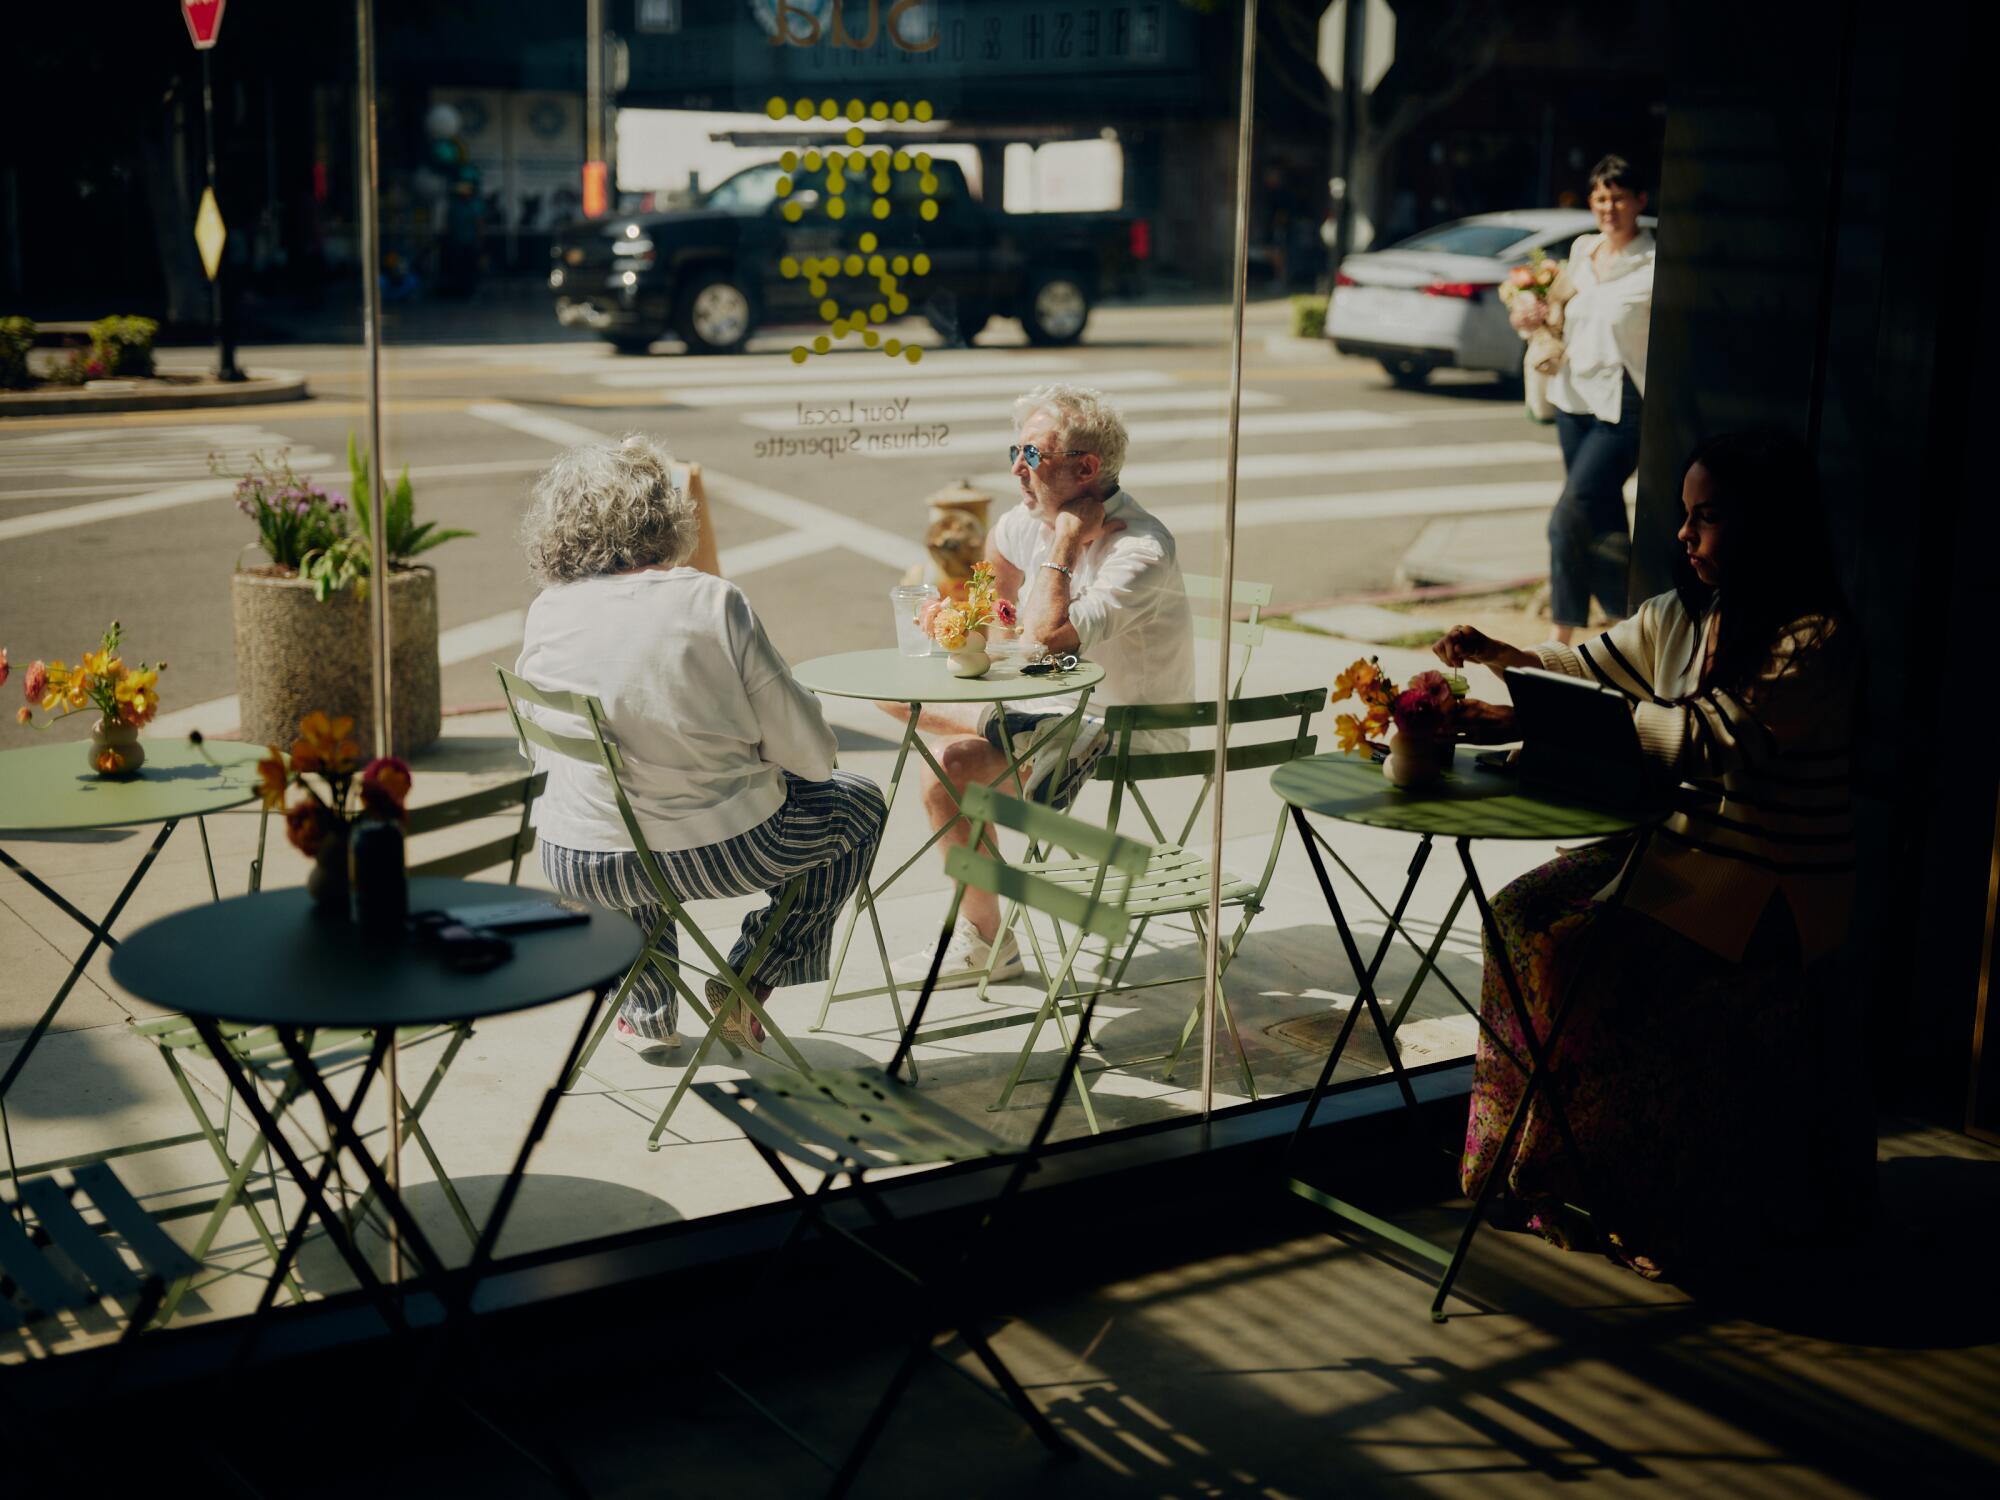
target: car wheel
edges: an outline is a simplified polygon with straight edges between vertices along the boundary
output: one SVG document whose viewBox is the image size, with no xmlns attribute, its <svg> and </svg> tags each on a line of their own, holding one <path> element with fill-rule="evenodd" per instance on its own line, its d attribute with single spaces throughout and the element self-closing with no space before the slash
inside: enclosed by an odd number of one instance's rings
<svg viewBox="0 0 2000 1500">
<path fill-rule="evenodd" d="M 960 301 L 955 307 L 934 299 L 924 310 L 925 320 L 946 344 L 970 345 L 991 320 L 992 314 L 986 307 Z"/>
<path fill-rule="evenodd" d="M 1035 277 L 1030 285 L 1021 319 L 1029 343 L 1042 346 L 1068 345 L 1077 342 L 1083 333 L 1091 308 L 1088 294 L 1080 280 L 1068 272 L 1048 272 Z"/>
<path fill-rule="evenodd" d="M 693 353 L 707 354 L 741 352 L 755 325 L 753 301 L 747 290 L 731 275 L 716 272 L 698 280 L 682 298 L 674 328 Z"/>
<path fill-rule="evenodd" d="M 1382 359 L 1380 363 L 1394 385 L 1399 389 L 1410 390 L 1422 389 L 1427 383 L 1433 368 L 1430 362 L 1416 356 L 1400 356 L 1392 359 Z"/>
<path fill-rule="evenodd" d="M 611 337 L 607 340 L 618 354 L 628 356 L 640 356 L 648 354 L 655 340 L 655 336 L 650 334 L 642 335 L 624 335 Z"/>
</svg>

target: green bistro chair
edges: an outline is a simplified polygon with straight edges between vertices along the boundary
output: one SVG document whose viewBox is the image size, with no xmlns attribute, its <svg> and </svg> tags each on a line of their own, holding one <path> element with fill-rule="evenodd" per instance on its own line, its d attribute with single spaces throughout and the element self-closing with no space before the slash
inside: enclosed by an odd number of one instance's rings
<svg viewBox="0 0 2000 1500">
<path fill-rule="evenodd" d="M 496 668 L 525 754 L 538 750 L 601 768 L 608 775 L 622 821 L 664 913 L 646 937 L 646 949 L 616 992 L 563 1087 L 570 1092 L 585 1075 L 606 1089 L 611 1096 L 643 1116 L 653 1114 L 647 1105 L 611 1080 L 589 1071 L 589 1066 L 630 991 L 649 963 L 661 973 L 705 1024 L 704 1036 L 667 1101 L 654 1120 L 646 1145 L 658 1151 L 660 1139 L 701 1065 L 719 1040 L 733 1060 L 742 1055 L 719 1029 L 727 1011 L 719 1006 L 712 1014 L 700 991 L 685 980 L 683 967 L 724 984 L 735 1000 L 760 1021 L 767 1034 L 797 1070 L 806 1071 L 805 1059 L 769 1014 L 753 988 L 754 977 L 803 886 L 803 875 L 785 885 L 764 934 L 738 972 L 688 914 L 685 905 L 673 892 L 634 815 L 620 779 L 624 764 L 599 700 L 585 694 L 541 690 L 503 668 Z M 523 705 L 578 718 L 591 729 L 588 737 L 556 734 L 522 713 Z M 698 947 L 709 968 L 670 955 L 660 942 L 670 924 L 676 924 Z"/>
<path fill-rule="evenodd" d="M 158 1047 L 178 1089 L 225 1175 L 224 1186 L 192 1251 L 198 1261 L 208 1254 L 230 1210 L 240 1204 L 267 1253 L 276 1259 L 279 1242 L 258 1206 L 259 1195 L 248 1188 L 261 1162 L 275 1183 L 275 1168 L 267 1154 L 268 1142 L 259 1134 L 238 1159 L 230 1147 L 231 1113 L 221 1107 L 219 1123 L 184 1068 L 183 1058 L 207 1058 L 210 1054 L 192 1023 L 179 1015 L 132 1023 L 134 1031 Z M 547 779 L 539 773 L 407 811 L 407 833 L 411 841 L 489 819 L 505 818 L 507 831 L 455 852 L 408 865 L 408 875 L 462 878 L 506 864 L 509 884 L 517 882 L 522 861 L 533 848 L 532 808 Z M 420 1122 L 472 1030 L 470 1022 L 445 1027 L 414 1028 L 397 1036 L 398 1048 L 414 1048 L 444 1037 L 445 1046 L 413 1100 L 401 1093 L 401 1142 L 415 1142 L 430 1166 L 452 1212 L 471 1244 L 477 1242 L 478 1230 Z M 272 1116 L 282 1122 L 307 1087 L 270 1027 L 221 1026 L 239 1065 L 270 1090 Z M 365 1031 L 329 1030 L 315 1033 L 308 1046 L 324 1072 L 332 1076 L 363 1061 L 374 1037 Z M 161 1313 L 170 1317 L 189 1284 L 183 1283 L 172 1290 Z M 365 1215 L 372 1206 L 372 1189 L 359 1199 L 354 1212 Z M 303 1288 L 288 1274 L 286 1285 L 295 1301 L 303 1300 Z"/>
<path fill-rule="evenodd" d="M 51 1174 L 19 1180 L 17 1202 L 0 1195 L 0 1332 L 15 1331 L 42 1348 L 69 1336 L 61 1321 L 64 1314 L 87 1316 L 100 1311 L 106 1300 L 116 1304 L 125 1324 L 121 1340 L 135 1337 L 152 1323 L 170 1289 L 179 1289 L 199 1270 L 198 1262 L 172 1241 L 132 1196 L 108 1164 L 97 1162 L 72 1167 L 68 1186 Z M 116 1246 L 119 1239 L 138 1265 L 135 1270 Z M 97 1222 L 85 1219 L 84 1211 L 95 1211 Z"/>
<path fill-rule="evenodd" d="M 1190 983 L 1203 977 L 1198 971 L 1126 985 L 1124 980 L 1148 925 L 1156 918 L 1187 917 L 1196 938 L 1205 944 L 1211 866 L 1208 858 L 1186 846 L 1215 783 L 1216 757 L 1211 749 L 1135 754 L 1130 745 L 1135 734 L 1156 730 L 1214 728 L 1218 705 L 1206 703 L 1117 706 L 1106 710 L 1106 730 L 1112 744 L 1096 767 L 1095 778 L 1112 784 L 1107 826 L 1118 829 L 1128 804 L 1139 812 L 1153 841 L 1146 875 L 1131 891 L 1125 908 L 1136 921 L 1107 986 L 1118 993 Z M 1226 765 L 1231 772 L 1274 767 L 1316 753 L 1316 737 L 1310 733 L 1310 718 L 1326 704 L 1325 688 L 1229 701 L 1230 729 L 1296 718 L 1298 727 L 1292 737 L 1228 747 Z M 1274 876 L 1288 822 L 1281 804 L 1263 869 L 1255 881 L 1221 870 L 1222 906 L 1241 913 L 1233 931 L 1219 949 L 1218 983 L 1241 945 Z M 1073 957 L 1063 965 L 1063 988 L 1052 984 L 993 1109 L 1005 1109 L 1025 1074 L 1043 1025 L 1074 1012 L 1085 996 L 1068 983 Z M 1171 837 L 1143 790 L 1147 784 L 1167 780 L 1197 780 L 1199 787 L 1184 821 Z M 1020 869 L 1070 890 L 1091 879 L 1089 864 L 1075 860 L 1030 858 Z M 1242 1078 L 1251 1098 L 1257 1098 L 1256 1082 L 1225 994 L 1218 990 L 1218 1006 L 1238 1055 Z M 1197 999 L 1167 1060 L 1164 1076 L 1169 1079 L 1200 1017 Z M 1031 921 L 1022 924 L 1040 961 L 1042 944 Z M 1003 932 L 1022 915 L 1016 906 L 1003 914 Z M 1079 1078 L 1079 1092 L 1088 1100 L 1088 1082 Z"/>
<path fill-rule="evenodd" d="M 1270 605 L 1274 592 L 1272 584 L 1235 579 L 1231 588 L 1232 605 L 1249 609 L 1246 620 L 1232 621 L 1230 635 L 1231 653 L 1242 650 L 1241 663 L 1230 681 L 1228 691 L 1232 698 L 1240 696 L 1255 648 L 1263 643 L 1267 627 L 1262 623 L 1261 612 Z M 1187 574 L 1183 576 L 1184 593 L 1190 601 L 1219 603 L 1222 596 L 1221 579 L 1207 575 Z M 1220 619 L 1215 615 L 1195 611 L 1192 616 L 1193 633 L 1197 639 L 1216 640 L 1220 639 Z"/>
<path fill-rule="evenodd" d="M 1049 1097 L 1026 1146 L 1014 1147 L 941 1106 L 898 1076 L 917 1041 L 966 888 L 976 886 L 1053 917 L 1078 933 L 1071 957 L 1086 937 L 1103 941 L 1107 959 L 1128 928 L 1124 899 L 1147 874 L 1147 845 L 976 784 L 966 790 L 962 806 L 970 825 L 970 843 L 949 849 L 945 866 L 956 887 L 924 985 L 888 1065 L 696 1085 L 696 1093 L 743 1133 L 801 1210 L 779 1258 L 779 1269 L 811 1229 L 885 1267 L 921 1304 L 917 1335 L 857 1440 L 836 1469 L 830 1496 L 848 1490 L 924 1358 L 954 1332 L 970 1348 L 1020 1417 L 1051 1451 L 1066 1455 L 1074 1450 L 1033 1403 L 979 1329 L 981 1310 L 973 1304 L 972 1254 L 1041 1157 L 1074 1078 L 1099 986 L 1092 990 Z M 829 1196 L 842 1177 L 878 1225 L 894 1217 L 865 1175 L 876 1170 L 983 1160 L 1007 1166 L 1001 1185 L 950 1267 L 930 1282 L 828 1216 Z M 1010 828 L 1042 846 L 1066 850 L 1090 876 L 1062 885 L 1010 865 L 979 848 L 992 825 Z M 789 1161 L 823 1174 L 817 1190 L 808 1192 Z"/>
</svg>

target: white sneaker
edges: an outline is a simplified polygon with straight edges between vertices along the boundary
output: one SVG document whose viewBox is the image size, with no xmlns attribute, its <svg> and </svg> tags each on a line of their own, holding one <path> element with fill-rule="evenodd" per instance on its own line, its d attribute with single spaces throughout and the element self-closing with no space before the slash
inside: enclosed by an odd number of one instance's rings
<svg viewBox="0 0 2000 1500">
<path fill-rule="evenodd" d="M 969 920 L 961 918 L 957 923 L 945 951 L 935 988 L 941 989 L 974 986 L 986 975 L 989 957 L 992 957 L 991 978 L 997 982 L 1019 976 L 1023 970 L 1018 944 L 1011 932 L 1000 942 L 997 952 L 982 938 Z M 920 988 L 929 973 L 936 947 L 928 946 L 894 963 L 893 974 L 898 987 Z"/>
</svg>

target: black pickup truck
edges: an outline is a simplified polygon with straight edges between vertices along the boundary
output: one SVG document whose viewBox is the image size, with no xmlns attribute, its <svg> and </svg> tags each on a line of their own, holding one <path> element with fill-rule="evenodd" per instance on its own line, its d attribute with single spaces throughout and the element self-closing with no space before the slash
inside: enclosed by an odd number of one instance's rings
<svg viewBox="0 0 2000 1500">
<path fill-rule="evenodd" d="M 1149 247 L 1149 225 L 1122 212 L 1006 214 L 973 199 L 958 163 L 933 159 L 927 174 L 897 173 L 889 182 L 887 217 L 877 217 L 858 155 L 850 159 L 841 217 L 828 216 L 828 196 L 814 178 L 788 173 L 779 161 L 748 167 L 716 185 L 693 207 L 577 222 L 559 232 L 552 243 L 549 282 L 560 321 L 592 328 L 623 352 L 639 353 L 670 332 L 696 354 L 739 351 L 760 325 L 827 323 L 822 304 L 895 307 L 868 264 L 877 253 L 891 266 L 899 255 L 913 265 L 895 283 L 907 315 L 923 316 L 947 340 L 969 343 L 993 317 L 1019 318 L 1031 343 L 1071 344 L 1081 336 L 1096 299 L 1131 290 Z M 818 280 L 805 272 L 815 264 L 831 272 Z"/>
</svg>

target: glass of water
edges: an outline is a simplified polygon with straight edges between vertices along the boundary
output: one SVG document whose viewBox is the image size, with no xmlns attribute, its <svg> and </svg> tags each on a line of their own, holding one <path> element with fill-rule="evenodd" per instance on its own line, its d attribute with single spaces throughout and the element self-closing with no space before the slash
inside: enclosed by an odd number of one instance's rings
<svg viewBox="0 0 2000 1500">
<path fill-rule="evenodd" d="M 889 591 L 894 612 L 898 648 L 902 655 L 908 657 L 924 657 L 934 653 L 934 644 L 924 633 L 919 623 L 919 615 L 926 603 L 941 597 L 940 590 L 928 584 L 898 585 Z"/>
</svg>

